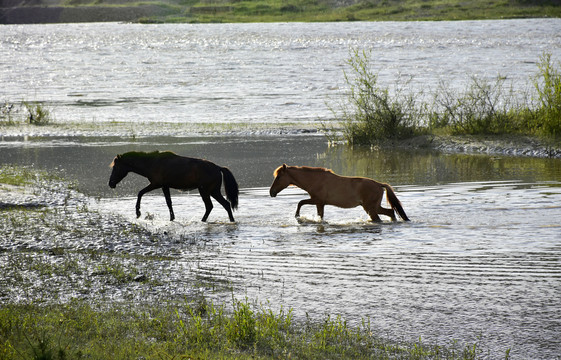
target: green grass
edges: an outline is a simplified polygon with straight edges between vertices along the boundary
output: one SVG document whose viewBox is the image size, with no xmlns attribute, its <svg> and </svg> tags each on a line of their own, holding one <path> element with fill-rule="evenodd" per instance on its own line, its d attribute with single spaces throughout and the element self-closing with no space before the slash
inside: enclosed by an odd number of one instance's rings
<svg viewBox="0 0 561 360">
<path fill-rule="evenodd" d="M 46 172 L 36 170 L 31 168 L 11 165 L 2 165 L 0 168 L 0 184 L 14 185 L 19 186 L 32 185 L 30 184 L 38 183 L 44 181 L 54 181 L 61 180 L 60 176 Z"/>
<path fill-rule="evenodd" d="M 371 60 L 371 53 L 352 50 L 348 63 L 350 70 L 344 74 L 349 93 L 344 100 L 329 106 L 340 123 L 342 141 L 354 145 L 366 145 L 379 144 L 386 141 L 400 140 L 424 134 L 475 135 L 521 135 L 538 136 L 552 143 L 561 141 L 561 63 L 552 61 L 550 54 L 544 54 L 539 58 L 537 74 L 531 79 L 535 91 L 526 95 L 522 101 L 505 82 L 505 78 L 498 76 L 495 82 L 491 83 L 472 77 L 471 83 L 462 91 L 452 91 L 444 82 L 432 96 L 432 101 L 424 101 L 427 94 L 406 92 L 409 79 L 399 79 L 393 88 L 380 85 Z M 338 130 L 324 126 L 324 130 L 331 141 L 339 141 Z"/>
<path fill-rule="evenodd" d="M 99 11 L 110 11 L 114 7 L 124 7 L 133 8 L 152 6 L 153 15 L 140 17 L 136 21 L 145 23 L 176 22 L 210 23 L 225 22 L 282 22 L 301 21 L 306 22 L 323 21 L 396 21 L 441 20 L 490 19 L 544 17 L 561 17 L 561 7 L 556 0 L 527 1 L 521 0 L 472 0 L 468 1 L 454 0 L 404 0 L 367 0 L 347 1 L 311 0 L 169 0 L 134 2 L 123 0 L 119 2 L 99 0 L 60 0 L 59 6 L 70 7 L 98 7 Z M 87 21 L 88 14 L 84 12 L 82 21 Z M 52 6 L 52 2 L 44 5 Z"/>
<path fill-rule="evenodd" d="M 268 307 L 250 302 L 233 299 L 230 307 L 214 304 L 201 297 L 198 301 L 175 304 L 164 304 L 134 308 L 126 304 L 114 304 L 101 309 L 77 300 L 65 305 L 5 305 L 0 308 L 0 359 L 177 359 L 277 359 L 281 358 L 310 359 L 360 358 L 365 359 L 475 359 L 481 352 L 475 344 L 460 348 L 455 342 L 446 347 L 423 344 L 421 340 L 410 344 L 392 342 L 378 337 L 373 332 L 367 320 L 355 327 L 349 325 L 339 317 L 327 317 L 318 322 L 308 320 L 298 323 L 293 318 L 291 310 L 282 309 L 275 311 Z"/>
</svg>

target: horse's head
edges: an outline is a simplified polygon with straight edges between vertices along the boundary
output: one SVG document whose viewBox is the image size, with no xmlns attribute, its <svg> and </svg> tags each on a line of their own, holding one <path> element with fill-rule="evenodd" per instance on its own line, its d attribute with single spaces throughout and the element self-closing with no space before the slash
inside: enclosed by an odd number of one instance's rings
<svg viewBox="0 0 561 360">
<path fill-rule="evenodd" d="M 279 192 L 283 190 L 291 184 L 291 179 L 288 173 L 286 164 L 284 164 L 277 168 L 274 172 L 275 179 L 274 179 L 273 183 L 270 188 L 270 196 L 275 197 Z"/>
<path fill-rule="evenodd" d="M 109 185 L 111 188 L 115 188 L 118 183 L 127 175 L 129 171 L 128 167 L 123 164 L 122 162 L 121 155 L 117 155 L 114 159 L 110 166 L 112 168 L 112 172 L 109 181 Z"/>
</svg>

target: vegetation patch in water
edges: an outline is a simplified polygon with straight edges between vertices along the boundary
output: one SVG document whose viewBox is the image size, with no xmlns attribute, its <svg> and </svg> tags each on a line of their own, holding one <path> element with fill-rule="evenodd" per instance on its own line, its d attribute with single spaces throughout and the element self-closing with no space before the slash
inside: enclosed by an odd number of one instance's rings
<svg viewBox="0 0 561 360">
<path fill-rule="evenodd" d="M 40 126 L 52 123 L 53 119 L 52 110 L 45 104 L 38 102 L 29 102 L 23 101 L 20 103 L 12 103 L 6 102 L 0 106 L 0 125 L 10 125 L 27 124 Z"/>
<path fill-rule="evenodd" d="M 345 79 L 349 90 L 347 100 L 330 107 L 336 118 L 340 119 L 342 140 L 352 145 L 377 144 L 390 140 L 399 140 L 425 134 L 474 135 L 497 135 L 512 134 L 538 136 L 558 143 L 561 138 L 561 64 L 553 62 L 549 53 L 541 56 L 538 65 L 539 71 L 533 80 L 534 93 L 526 94 L 522 100 L 510 89 L 505 84 L 505 78 L 498 76 L 494 85 L 474 77 L 466 90 L 458 92 L 449 89 L 446 84 L 442 84 L 440 89 L 432 95 L 432 102 L 422 101 L 427 96 L 423 93 L 415 94 L 403 91 L 407 86 L 407 81 L 398 80 L 393 89 L 379 84 L 378 77 L 371 63 L 371 53 L 354 49 L 348 61 L 351 70 L 345 73 Z M 324 129 L 332 141 L 339 141 L 339 129 L 328 128 Z"/>
</svg>

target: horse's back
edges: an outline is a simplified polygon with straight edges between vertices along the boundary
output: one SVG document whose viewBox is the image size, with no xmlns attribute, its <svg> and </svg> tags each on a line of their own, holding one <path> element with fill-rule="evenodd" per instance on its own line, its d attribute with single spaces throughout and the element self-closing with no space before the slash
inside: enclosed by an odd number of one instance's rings
<svg viewBox="0 0 561 360">
<path fill-rule="evenodd" d="M 162 181 L 166 183 L 171 187 L 179 189 L 188 190 L 194 189 L 206 185 L 221 181 L 221 176 L 220 167 L 213 163 L 207 160 L 182 156 L 168 157 L 162 160 L 160 164 L 160 170 L 162 173 Z"/>
</svg>

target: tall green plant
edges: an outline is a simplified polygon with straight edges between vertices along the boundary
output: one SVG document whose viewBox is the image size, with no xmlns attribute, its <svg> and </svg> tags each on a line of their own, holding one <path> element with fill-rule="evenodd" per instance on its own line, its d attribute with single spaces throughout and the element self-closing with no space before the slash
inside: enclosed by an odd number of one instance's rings
<svg viewBox="0 0 561 360">
<path fill-rule="evenodd" d="M 28 114 L 27 120 L 29 124 L 36 125 L 46 125 L 51 122 L 52 118 L 51 111 L 46 107 L 38 103 L 33 104 L 25 102 L 23 104 L 27 110 Z"/>
<path fill-rule="evenodd" d="M 370 52 L 352 49 L 350 57 L 347 63 L 350 67 L 350 72 L 344 71 L 344 78 L 348 88 L 347 102 L 342 103 L 338 109 L 330 109 L 342 122 L 344 139 L 351 144 L 372 144 L 386 140 L 407 138 L 415 134 L 418 128 L 419 114 L 414 94 L 406 93 L 404 89 L 408 82 L 404 84 L 397 82 L 392 93 L 389 88 L 379 84 L 378 74 L 372 71 Z"/>
<path fill-rule="evenodd" d="M 519 127 L 516 120 L 516 110 L 521 107 L 516 104 L 513 90 L 505 91 L 505 77 L 498 76 L 495 82 L 491 83 L 474 77 L 467 89 L 460 93 L 456 93 L 448 88 L 445 84 L 441 82 L 440 89 L 434 95 L 433 111 L 429 123 L 430 129 L 443 128 L 449 128 L 453 134 L 499 134 L 518 131 Z"/>
<path fill-rule="evenodd" d="M 544 53 L 540 58 L 538 65 L 539 71 L 534 81 L 534 86 L 536 90 L 538 107 L 535 126 L 537 131 L 545 135 L 557 138 L 561 137 L 561 63 L 553 64 L 550 53 Z"/>
</svg>

